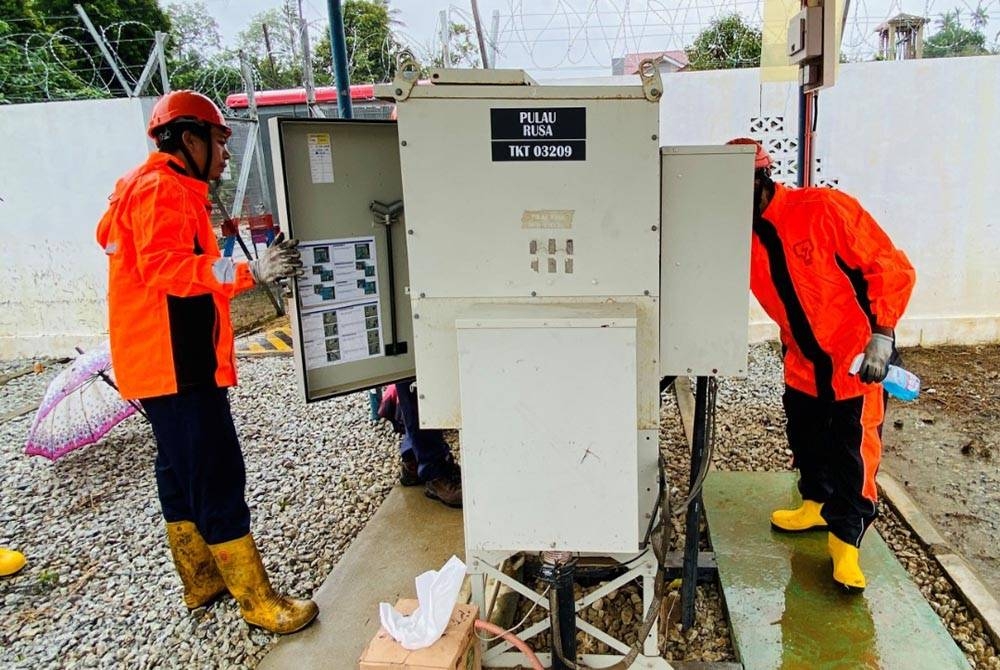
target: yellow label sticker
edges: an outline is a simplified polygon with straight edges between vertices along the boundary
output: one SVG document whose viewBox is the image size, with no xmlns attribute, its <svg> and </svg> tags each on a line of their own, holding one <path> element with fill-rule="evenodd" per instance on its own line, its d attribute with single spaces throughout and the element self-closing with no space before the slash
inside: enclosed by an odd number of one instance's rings
<svg viewBox="0 0 1000 670">
<path fill-rule="evenodd" d="M 574 210 L 525 210 L 522 215 L 521 226 L 524 229 L 567 229 L 571 228 L 574 214 Z"/>
</svg>

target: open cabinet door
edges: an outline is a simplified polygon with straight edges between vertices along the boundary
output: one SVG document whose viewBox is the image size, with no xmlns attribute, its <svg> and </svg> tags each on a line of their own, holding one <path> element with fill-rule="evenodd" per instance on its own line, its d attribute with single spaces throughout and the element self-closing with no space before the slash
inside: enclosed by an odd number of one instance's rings
<svg viewBox="0 0 1000 670">
<path fill-rule="evenodd" d="M 288 237 L 299 239 L 305 276 L 295 281 L 289 312 L 293 337 L 294 357 L 300 391 L 307 403 L 414 377 L 413 335 L 397 125 L 392 121 L 274 118 L 269 121 L 280 227 Z"/>
</svg>

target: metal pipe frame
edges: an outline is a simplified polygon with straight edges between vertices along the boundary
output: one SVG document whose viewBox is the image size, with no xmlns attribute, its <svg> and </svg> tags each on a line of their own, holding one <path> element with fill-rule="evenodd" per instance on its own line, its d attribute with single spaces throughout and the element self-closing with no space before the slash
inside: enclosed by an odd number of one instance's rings
<svg viewBox="0 0 1000 670">
<path fill-rule="evenodd" d="M 469 555 L 468 568 L 473 601 L 480 609 L 480 617 L 487 620 L 490 614 L 486 601 L 486 577 L 491 578 L 507 586 L 545 611 L 549 610 L 548 599 L 525 584 L 504 573 L 497 567 L 516 552 L 490 552 Z M 615 590 L 641 576 L 642 582 L 643 612 L 647 612 L 654 595 L 654 582 L 659 566 L 651 548 L 632 554 L 615 554 L 607 556 L 620 564 L 634 561 L 633 565 L 623 574 L 575 601 L 575 609 L 578 613 Z M 582 654 L 579 659 L 590 668 L 604 668 L 617 664 L 628 652 L 631 646 L 576 616 L 576 627 L 616 651 L 620 654 Z M 483 652 L 483 667 L 511 668 L 528 665 L 525 657 L 520 651 L 511 651 L 514 645 L 502 640 L 495 646 Z M 643 652 L 631 667 L 646 670 L 672 670 L 672 666 L 660 656 L 657 641 L 658 626 L 654 625 L 643 644 Z M 549 616 L 515 634 L 523 640 L 528 640 L 550 628 Z M 551 666 L 551 655 L 539 653 L 539 659 Z"/>
</svg>

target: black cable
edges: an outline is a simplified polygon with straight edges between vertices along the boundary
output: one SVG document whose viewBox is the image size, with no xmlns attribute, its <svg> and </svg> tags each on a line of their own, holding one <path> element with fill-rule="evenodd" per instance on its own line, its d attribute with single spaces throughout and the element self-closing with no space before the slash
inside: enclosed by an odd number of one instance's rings
<svg viewBox="0 0 1000 670">
<path fill-rule="evenodd" d="M 704 482 L 709 470 L 714 453 L 715 443 L 715 425 L 717 392 L 718 384 L 715 377 L 710 377 L 707 389 L 707 423 L 708 432 L 706 450 L 698 473 L 691 485 L 684 501 L 678 508 L 674 515 L 679 516 L 685 513 L 690 503 L 700 495 Z"/>
</svg>

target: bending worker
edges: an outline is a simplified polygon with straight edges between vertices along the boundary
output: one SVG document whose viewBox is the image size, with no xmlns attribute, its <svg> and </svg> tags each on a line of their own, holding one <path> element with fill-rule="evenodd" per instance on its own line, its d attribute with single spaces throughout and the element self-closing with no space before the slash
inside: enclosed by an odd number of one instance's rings
<svg viewBox="0 0 1000 670">
<path fill-rule="evenodd" d="M 225 145 L 231 132 L 218 108 L 204 95 L 182 89 L 163 96 L 154 106 L 147 131 L 159 149 L 118 182 L 96 234 L 109 260 L 109 315 L 112 362 L 122 397 L 141 401 L 151 423 L 157 444 L 155 475 L 169 543 L 183 587 L 183 601 L 191 609 L 206 605 L 228 590 L 237 599 L 245 621 L 279 634 L 297 631 L 312 621 L 318 612 L 315 602 L 284 597 L 273 592 L 250 530 L 250 514 L 245 499 L 245 466 L 230 409 L 227 388 L 236 384 L 234 341 L 228 302 L 233 296 L 256 285 L 296 275 L 302 268 L 296 242 L 278 239 L 255 260 L 240 263 L 221 256 L 210 221 L 209 180 L 219 179 L 230 155 Z"/>
<path fill-rule="evenodd" d="M 794 532 L 827 528 L 834 580 L 848 591 L 862 591 L 867 584 L 859 565 L 859 549 L 864 533 L 877 515 L 877 491 L 875 479 L 881 456 L 881 425 L 885 414 L 882 383 L 894 352 L 894 328 L 904 312 L 915 282 L 915 272 L 908 260 L 857 201 L 842 192 L 826 188 L 791 189 L 771 180 L 771 158 L 759 143 L 743 137 L 728 143 L 756 145 L 754 188 L 755 205 L 751 257 L 751 290 L 770 317 L 778 323 L 783 347 L 785 387 L 783 403 L 787 419 L 787 437 L 800 477 L 798 487 L 804 502 L 798 509 L 773 511 L 770 522 L 776 530 Z M 849 374 L 851 362 L 861 352 L 864 358 L 858 375 Z"/>
</svg>

